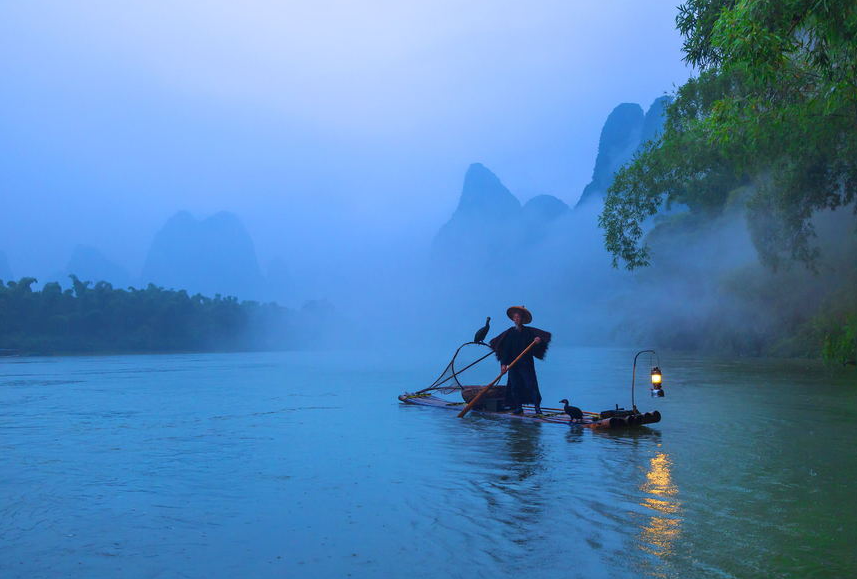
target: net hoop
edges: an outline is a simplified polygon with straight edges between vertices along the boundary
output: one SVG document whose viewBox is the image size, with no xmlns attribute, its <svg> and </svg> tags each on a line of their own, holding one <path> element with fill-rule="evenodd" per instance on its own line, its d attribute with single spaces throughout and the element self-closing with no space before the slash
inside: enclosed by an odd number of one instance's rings
<svg viewBox="0 0 857 579">
<path fill-rule="evenodd" d="M 455 390 L 462 390 L 463 386 L 458 379 L 459 374 L 481 362 L 495 352 L 487 343 L 471 341 L 463 344 L 458 347 L 449 363 L 435 381 L 429 386 L 416 393 L 422 393 L 433 390 L 439 390 L 445 393 L 449 393 Z M 455 363 L 459 354 L 464 347 L 471 345 L 476 345 L 488 348 L 488 352 L 460 370 L 455 370 Z M 452 385 L 442 386 L 451 379 L 455 381 L 455 385 Z M 451 372 L 449 376 L 446 375 Z"/>
</svg>

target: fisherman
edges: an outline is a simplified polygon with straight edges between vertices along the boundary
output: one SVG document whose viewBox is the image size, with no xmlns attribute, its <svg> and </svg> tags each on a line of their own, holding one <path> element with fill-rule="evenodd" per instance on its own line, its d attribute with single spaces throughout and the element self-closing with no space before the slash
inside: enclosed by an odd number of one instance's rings
<svg viewBox="0 0 857 579">
<path fill-rule="evenodd" d="M 524 326 L 532 321 L 532 314 L 523 306 L 513 306 L 507 309 L 507 316 L 516 324 L 491 340 L 489 344 L 500 362 L 502 372 L 508 371 L 508 384 L 506 390 L 505 405 L 511 408 L 513 414 L 523 414 L 522 403 L 532 403 L 535 407 L 535 414 L 541 414 L 541 396 L 535 371 L 534 358 L 543 359 L 551 338 L 551 333 L 532 327 Z M 508 367 L 534 340 L 536 343 L 513 367 Z"/>
</svg>

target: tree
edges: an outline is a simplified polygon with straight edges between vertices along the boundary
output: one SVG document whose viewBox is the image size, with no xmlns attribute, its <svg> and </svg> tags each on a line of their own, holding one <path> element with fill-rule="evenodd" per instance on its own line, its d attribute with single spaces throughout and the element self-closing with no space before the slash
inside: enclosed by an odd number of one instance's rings
<svg viewBox="0 0 857 579">
<path fill-rule="evenodd" d="M 70 274 L 69 277 L 71 278 L 75 295 L 77 298 L 81 298 L 87 293 L 87 289 L 90 284 L 91 286 L 92 281 L 81 281 L 75 274 Z"/>
<path fill-rule="evenodd" d="M 37 279 L 28 277 L 0 286 L 0 348 L 43 353 L 76 352 L 243 350 L 253 348 L 280 348 L 295 345 L 289 339 L 293 313 L 275 304 L 261 304 L 249 301 L 240 302 L 234 297 L 212 299 L 198 294 L 190 298 L 186 291 L 166 290 L 150 283 L 146 289 L 114 289 L 110 283 L 102 281 L 93 284 L 71 275 L 73 289 L 64 291 L 57 282 L 46 283 L 41 291 L 33 291 L 31 287 Z"/>
<path fill-rule="evenodd" d="M 812 264 L 817 255 L 811 218 L 816 211 L 853 204 L 857 190 L 857 5 L 851 0 L 689 0 L 680 6 L 676 25 L 684 36 L 685 61 L 699 68 L 701 74 L 681 87 L 668 110 L 665 129 L 660 138 L 619 171 L 608 193 L 599 223 L 605 230 L 605 244 L 616 264 L 621 259 L 629 269 L 649 264 L 650 251 L 643 241 L 643 221 L 678 202 L 694 213 L 716 213 L 721 210 L 730 190 L 745 182 L 753 186 L 747 205 L 751 235 L 763 262 L 775 268 L 787 259 Z"/>
</svg>

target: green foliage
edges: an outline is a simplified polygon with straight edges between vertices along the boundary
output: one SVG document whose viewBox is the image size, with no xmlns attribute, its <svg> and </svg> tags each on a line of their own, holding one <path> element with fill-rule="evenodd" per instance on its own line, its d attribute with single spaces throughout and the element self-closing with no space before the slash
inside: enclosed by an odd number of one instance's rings
<svg viewBox="0 0 857 579">
<path fill-rule="evenodd" d="M 285 341 L 293 313 L 275 304 L 261 304 L 218 295 L 214 299 L 198 295 L 190 296 L 184 291 L 166 290 L 151 284 L 145 289 L 115 289 L 108 282 L 83 282 L 71 275 L 73 289 L 63 290 L 57 282 L 47 283 L 41 291 L 31 291 L 35 278 L 26 278 L 0 286 L 0 348 L 32 353 L 215 351 L 281 348 L 294 345 Z"/>
<path fill-rule="evenodd" d="M 691 80 L 680 88 L 673 103 L 668 108 L 664 129 L 659 139 L 648 144 L 629 164 L 618 171 L 605 199 L 605 206 L 598 223 L 605 231 L 605 246 L 613 256 L 614 267 L 621 260 L 631 269 L 649 264 L 649 246 L 639 244 L 643 236 L 643 222 L 663 209 L 669 209 L 675 204 L 683 205 L 704 218 L 716 216 L 722 211 L 731 190 L 745 182 L 721 150 L 710 146 L 703 121 L 715 101 L 731 81 L 723 77 L 704 73 L 700 78 Z"/>
<path fill-rule="evenodd" d="M 706 68 L 720 61 L 722 57 L 717 45 L 712 42 L 712 33 L 722 12 L 735 6 L 737 0 L 689 0 L 678 7 L 678 14 L 676 18 L 677 29 L 684 37 L 683 50 L 685 54 L 685 61 L 697 67 Z"/>
<path fill-rule="evenodd" d="M 676 24 L 685 37 L 685 60 L 701 69 L 699 76 L 681 87 L 668 111 L 664 135 L 618 173 L 609 191 L 599 223 L 605 230 L 605 245 L 615 259 L 633 268 L 649 264 L 650 251 L 643 241 L 643 221 L 674 203 L 685 204 L 691 211 L 714 214 L 721 209 L 728 191 L 743 183 L 752 183 L 754 193 L 746 203 L 752 237 L 763 263 L 775 268 L 788 259 L 812 264 L 818 256 L 811 216 L 819 210 L 853 204 L 857 189 L 857 4 L 851 0 L 690 0 L 680 6 Z"/>
<path fill-rule="evenodd" d="M 822 352 L 823 358 L 827 363 L 837 363 L 841 364 L 854 363 L 857 358 L 857 316 L 851 316 L 845 323 L 829 332 L 825 335 L 824 344 Z"/>
</svg>

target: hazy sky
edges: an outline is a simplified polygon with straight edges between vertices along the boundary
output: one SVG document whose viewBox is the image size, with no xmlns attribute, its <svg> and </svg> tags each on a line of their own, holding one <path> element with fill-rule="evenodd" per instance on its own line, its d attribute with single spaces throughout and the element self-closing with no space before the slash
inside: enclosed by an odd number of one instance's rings
<svg viewBox="0 0 857 579">
<path fill-rule="evenodd" d="M 279 255 L 299 271 L 305 261 L 333 253 L 346 260 L 375 252 L 391 243 L 425 244 L 455 208 L 464 173 L 470 162 L 483 162 L 522 200 L 548 192 L 572 205 L 591 176 L 600 129 L 608 113 L 620 102 L 649 103 L 687 78 L 674 25 L 676 0 L 534 1 L 410 1 L 132 0 L 21 0 L 0 3 L 0 245 L 16 275 L 62 269 L 76 243 L 93 245 L 137 275 L 153 235 L 169 216 L 184 208 L 201 218 L 223 209 L 237 213 L 253 235 L 261 262 Z"/>
</svg>

